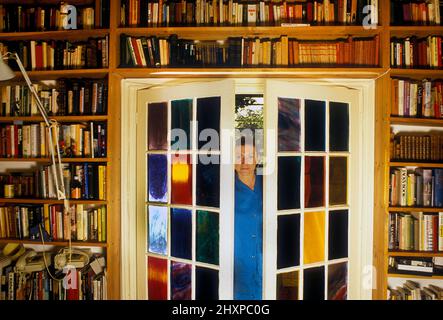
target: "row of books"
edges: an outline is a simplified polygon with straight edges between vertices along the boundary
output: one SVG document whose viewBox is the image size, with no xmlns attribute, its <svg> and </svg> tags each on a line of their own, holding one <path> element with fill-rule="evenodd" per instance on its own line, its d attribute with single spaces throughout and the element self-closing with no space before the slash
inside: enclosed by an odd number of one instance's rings
<svg viewBox="0 0 443 320">
<path fill-rule="evenodd" d="M 420 288 L 420 284 L 411 280 L 407 280 L 402 286 L 397 286 L 395 289 L 390 287 L 388 289 L 389 295 L 388 299 L 391 300 L 443 300 L 443 288 L 437 286 L 432 284 L 422 288 Z"/>
<path fill-rule="evenodd" d="M 109 28 L 109 20 L 110 0 L 95 0 L 94 6 L 83 6 L 75 5 L 75 9 L 64 1 L 63 3 L 41 6 L 17 4 L 0 4 L 0 32 L 11 32 L 60 30 L 69 29 L 79 29 L 102 28 Z"/>
<path fill-rule="evenodd" d="M 390 256 L 388 260 L 388 269 L 389 273 L 394 274 L 402 274 L 419 275 L 428 276 L 439 275 L 443 275 L 443 257 L 396 257 Z"/>
<path fill-rule="evenodd" d="M 107 289 L 108 291 L 106 268 L 97 268 L 98 260 L 102 265 L 105 260 L 103 256 L 99 254 L 94 254 L 87 265 L 74 269 L 70 269 L 66 274 L 64 270 L 55 269 L 53 265 L 53 257 L 56 253 L 44 252 L 50 257 L 47 259 L 49 266 L 47 270 L 43 265 L 39 265 L 38 271 L 26 273 L 15 270 L 16 261 L 5 267 L 2 274 L 0 274 L 0 300 L 107 300 Z M 70 286 L 66 288 L 65 284 L 69 281 L 62 281 L 66 276 L 69 277 Z M 43 255 L 39 252 L 37 255 Z"/>
<path fill-rule="evenodd" d="M 443 118 L 443 80 L 433 80 L 433 81 L 426 79 L 419 81 L 408 79 L 404 79 L 392 78 L 392 92 L 391 115 L 398 116 L 425 118 Z"/>
<path fill-rule="evenodd" d="M 39 83 L 33 84 L 34 89 L 37 93 L 48 115 L 56 116 L 65 115 L 102 115 L 107 113 L 107 105 L 108 85 L 106 80 L 98 79 L 58 79 L 55 85 L 51 86 Z M 35 116 L 40 115 L 35 99 L 28 86 L 22 84 L 15 84 L 0 86 L 0 116 Z"/>
<path fill-rule="evenodd" d="M 371 38 L 352 38 L 327 41 L 313 41 L 292 39 L 285 36 L 278 38 L 253 38 L 231 37 L 224 41 L 199 41 L 180 39 L 174 34 L 167 39 L 155 37 L 133 37 L 121 34 L 121 67 L 147 67 L 162 66 L 183 67 L 192 66 L 196 67 L 209 66 L 230 66 L 234 67 L 316 65 L 364 65 L 377 66 L 379 62 L 379 42 L 378 36 Z"/>
<path fill-rule="evenodd" d="M 0 125 L 0 158 L 45 158 L 50 156 L 49 133 L 49 129 L 44 122 L 30 124 L 14 124 Z M 62 157 L 72 158 L 73 157 L 82 157 L 93 158 L 106 157 L 107 139 L 106 124 L 99 122 L 88 122 L 90 123 L 72 124 L 64 124 L 52 130 L 52 134 L 59 137 L 59 148 Z"/>
<path fill-rule="evenodd" d="M 443 207 L 443 169 L 433 169 L 417 168 L 413 171 L 406 168 L 396 168 L 391 171 L 390 178 L 390 202 L 391 206 L 397 206 L 436 207 Z"/>
<path fill-rule="evenodd" d="M 61 240 L 106 242 L 106 207 L 90 208 L 86 208 L 83 204 L 71 205 L 65 214 L 62 205 L 46 205 L 28 205 L 6 206 L 0 207 L 0 238 L 9 239 L 33 240 L 38 241 L 44 240 L 45 242 Z"/>
<path fill-rule="evenodd" d="M 0 198 L 24 198 L 53 199 L 57 197 L 53 175 L 56 169 L 51 166 L 40 166 L 37 170 L 24 172 L 17 172 L 0 175 Z M 63 179 L 66 193 L 70 199 L 97 200 L 106 200 L 106 165 L 91 163 L 85 163 L 83 164 L 63 164 Z"/>
<path fill-rule="evenodd" d="M 443 0 L 431 0 L 425 1 L 409 0 L 393 0 L 391 3 L 391 25 L 441 25 L 441 12 L 443 9 Z"/>
<path fill-rule="evenodd" d="M 439 251 L 443 251 L 443 212 L 436 214 L 425 214 L 422 212 L 413 212 L 409 213 L 389 213 L 389 239 L 388 246 L 389 250 L 423 251 L 435 252 Z"/>
<path fill-rule="evenodd" d="M 412 68 L 443 68 L 442 49 L 442 36 L 429 36 L 425 38 L 410 37 L 404 38 L 391 38 L 391 67 Z"/>
<path fill-rule="evenodd" d="M 109 49 L 108 40 L 108 36 L 101 38 L 92 38 L 82 41 L 54 40 L 42 41 L 35 40 L 25 41 L 9 41 L 0 43 L 0 52 L 16 52 L 22 61 L 26 70 L 56 70 L 86 68 L 107 68 L 109 59 L 108 53 Z M 12 69 L 19 70 L 15 60 L 10 59 L 8 62 Z"/>
<path fill-rule="evenodd" d="M 120 21 L 122 26 L 171 26 L 194 25 L 272 25 L 311 24 L 362 24 L 365 19 L 365 7 L 371 5 L 371 9 L 366 11 L 370 15 L 372 24 L 378 24 L 378 0 L 310 0 L 288 1 L 254 1 L 226 0 L 197 0 L 193 1 L 187 0 L 174 1 L 162 0 L 122 0 Z"/>
<path fill-rule="evenodd" d="M 396 160 L 403 161 L 422 161 L 435 162 L 443 160 L 443 135 L 438 133 L 399 133 L 395 134 L 391 131 L 391 153 L 391 160 L 396 161 Z"/>
</svg>

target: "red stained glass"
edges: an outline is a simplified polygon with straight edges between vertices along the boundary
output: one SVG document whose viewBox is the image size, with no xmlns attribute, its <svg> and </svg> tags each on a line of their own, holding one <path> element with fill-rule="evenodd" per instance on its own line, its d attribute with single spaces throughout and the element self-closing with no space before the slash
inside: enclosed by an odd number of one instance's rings
<svg viewBox="0 0 443 320">
<path fill-rule="evenodd" d="M 325 185 L 325 161 L 324 157 L 305 157 L 305 208 L 310 208 L 323 207 L 325 200 L 325 191 L 324 193 Z"/>
<path fill-rule="evenodd" d="M 171 186 L 171 204 L 177 204 L 192 205 L 192 167 L 190 155 L 172 155 Z"/>
<path fill-rule="evenodd" d="M 148 299 L 153 300 L 167 300 L 167 260 L 152 257 L 148 257 Z"/>
</svg>

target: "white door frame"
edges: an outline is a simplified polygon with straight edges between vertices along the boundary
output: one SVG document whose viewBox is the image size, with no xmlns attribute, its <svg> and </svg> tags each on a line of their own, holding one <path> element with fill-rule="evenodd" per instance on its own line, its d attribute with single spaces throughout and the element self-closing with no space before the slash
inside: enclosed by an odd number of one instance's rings
<svg viewBox="0 0 443 320">
<path fill-rule="evenodd" d="M 136 153 L 137 115 L 137 91 L 162 84 L 197 82 L 205 82 L 205 78 L 181 79 L 174 78 L 162 79 L 148 78 L 150 79 L 128 79 L 122 80 L 121 107 L 124 112 L 121 112 L 121 137 L 122 141 L 121 160 L 121 275 L 121 299 L 137 299 L 137 249 L 136 196 L 137 192 L 136 185 L 137 172 L 136 167 Z M 373 232 L 374 156 L 375 96 L 375 79 L 283 79 L 279 78 L 280 81 L 298 82 L 302 84 L 341 86 L 358 90 L 359 103 L 361 106 L 359 115 L 362 132 L 360 139 L 362 144 L 361 157 L 362 161 L 360 169 L 364 177 L 360 183 L 359 191 L 361 195 L 361 218 L 359 231 L 361 235 L 359 245 L 361 254 L 359 263 L 361 268 L 361 278 L 358 295 L 359 299 L 372 299 L 372 287 L 375 280 L 373 276 Z"/>
</svg>

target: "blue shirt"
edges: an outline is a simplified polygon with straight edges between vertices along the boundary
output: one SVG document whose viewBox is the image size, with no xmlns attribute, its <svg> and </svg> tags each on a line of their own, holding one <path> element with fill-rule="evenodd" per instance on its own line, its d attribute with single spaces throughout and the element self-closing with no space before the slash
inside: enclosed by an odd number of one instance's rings
<svg viewBox="0 0 443 320">
<path fill-rule="evenodd" d="M 263 228 L 263 180 L 261 175 L 256 175 L 254 190 L 252 190 L 240 180 L 236 173 L 235 186 L 235 218 L 234 241 L 234 299 L 241 300 L 262 300 L 262 268 L 263 260 L 262 256 Z"/>
</svg>

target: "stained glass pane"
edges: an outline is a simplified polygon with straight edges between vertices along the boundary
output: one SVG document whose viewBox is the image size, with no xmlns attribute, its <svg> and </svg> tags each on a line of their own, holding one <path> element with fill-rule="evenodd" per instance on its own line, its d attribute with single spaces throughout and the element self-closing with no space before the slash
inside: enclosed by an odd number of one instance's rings
<svg viewBox="0 0 443 320">
<path fill-rule="evenodd" d="M 192 290 L 192 286 L 191 282 L 192 276 L 192 265 L 173 261 L 171 263 L 171 300 L 191 300 L 192 296 L 191 294 Z"/>
<path fill-rule="evenodd" d="M 219 296 L 218 294 L 219 282 L 219 275 L 217 270 L 210 269 L 202 267 L 196 267 L 195 273 L 196 281 L 196 292 L 195 296 L 196 300 L 218 300 Z"/>
<path fill-rule="evenodd" d="M 289 267 L 298 266 L 300 262 L 300 215 L 284 215 L 278 216 L 277 245 L 277 268 L 280 269 Z"/>
<path fill-rule="evenodd" d="M 208 156 L 204 155 L 199 155 L 199 162 L 197 166 L 196 181 L 196 204 L 201 206 L 214 207 L 219 207 L 220 197 L 220 173 L 219 156 L 212 155 Z"/>
<path fill-rule="evenodd" d="M 148 158 L 148 200 L 151 202 L 159 202 L 166 203 L 167 201 L 167 157 L 164 155 L 149 155 Z"/>
<path fill-rule="evenodd" d="M 171 102 L 171 150 L 189 150 L 192 148 L 191 143 L 191 131 L 192 111 L 192 107 L 193 99 L 184 99 L 182 100 L 175 100 Z"/>
<path fill-rule="evenodd" d="M 168 217 L 168 210 L 166 207 L 148 206 L 149 217 L 149 221 L 148 230 L 149 235 L 148 240 L 148 248 L 149 252 L 154 253 L 165 255 L 167 254 L 167 235 L 168 223 L 167 225 Z"/>
<path fill-rule="evenodd" d="M 325 300 L 325 281 L 324 266 L 321 267 L 312 268 L 308 269 L 305 269 L 303 273 L 303 279 L 304 283 L 303 288 L 303 300 Z"/>
<path fill-rule="evenodd" d="M 299 209 L 300 207 L 300 181 L 301 159 L 300 157 L 278 157 L 278 210 Z"/>
<path fill-rule="evenodd" d="M 330 102 L 330 131 L 330 150 L 335 152 L 340 151 L 349 151 L 349 105 L 345 103 Z"/>
<path fill-rule="evenodd" d="M 338 210 L 336 211 L 331 211 L 329 215 L 329 248 L 328 246 L 329 254 L 329 260 L 344 258 L 348 257 L 348 210 Z"/>
<path fill-rule="evenodd" d="M 347 186 L 348 182 L 347 175 L 347 157 L 330 157 L 329 186 L 329 205 L 343 205 L 347 204 Z"/>
<path fill-rule="evenodd" d="M 300 99 L 278 98 L 278 106 L 279 110 L 278 119 L 278 151 L 300 151 L 300 134 L 301 130 L 300 111 Z"/>
<path fill-rule="evenodd" d="M 298 300 L 299 280 L 299 274 L 298 270 L 293 272 L 284 273 L 280 274 L 277 274 L 277 300 Z"/>
<path fill-rule="evenodd" d="M 303 250 L 304 257 L 304 264 L 309 264 L 324 261 L 325 235 L 325 216 L 324 212 L 305 212 L 304 217 L 304 252 Z"/>
<path fill-rule="evenodd" d="M 171 255 L 178 258 L 187 259 L 192 259 L 192 214 L 190 210 L 173 208 L 171 211 Z"/>
<path fill-rule="evenodd" d="M 328 265 L 328 300 L 347 300 L 347 291 L 348 263 L 341 263 L 339 264 Z"/>
<path fill-rule="evenodd" d="M 171 188 L 171 204 L 181 204 L 192 205 L 192 172 L 191 157 L 188 155 L 181 155 L 179 156 L 172 156 L 172 174 L 171 181 L 172 179 Z"/>
<path fill-rule="evenodd" d="M 167 260 L 152 257 L 148 257 L 148 299 L 153 300 L 167 300 Z"/>
<path fill-rule="evenodd" d="M 198 144 L 199 150 L 208 143 L 210 144 L 213 150 L 219 150 L 219 145 L 218 140 L 220 136 L 220 123 L 221 101 L 221 97 L 210 97 L 206 98 L 201 98 L 197 99 L 197 104 L 198 140 Z M 215 137 L 218 141 L 214 141 Z M 207 149 L 207 146 L 204 148 Z"/>
<path fill-rule="evenodd" d="M 218 214 L 214 212 L 204 211 L 197 211 L 197 219 L 196 226 L 197 230 L 196 237 L 196 259 L 201 262 L 209 263 L 211 264 L 218 265 L 219 261 L 219 218 Z"/>
<path fill-rule="evenodd" d="M 167 121 L 167 102 L 161 103 L 152 103 L 148 104 L 148 150 L 167 150 L 168 146 L 167 139 L 167 128 L 168 130 Z"/>
<path fill-rule="evenodd" d="M 305 157 L 305 208 L 323 207 L 325 200 L 325 157 Z"/>
<path fill-rule="evenodd" d="M 325 123 L 325 101 L 305 100 L 305 151 L 325 151 Z"/>
</svg>

